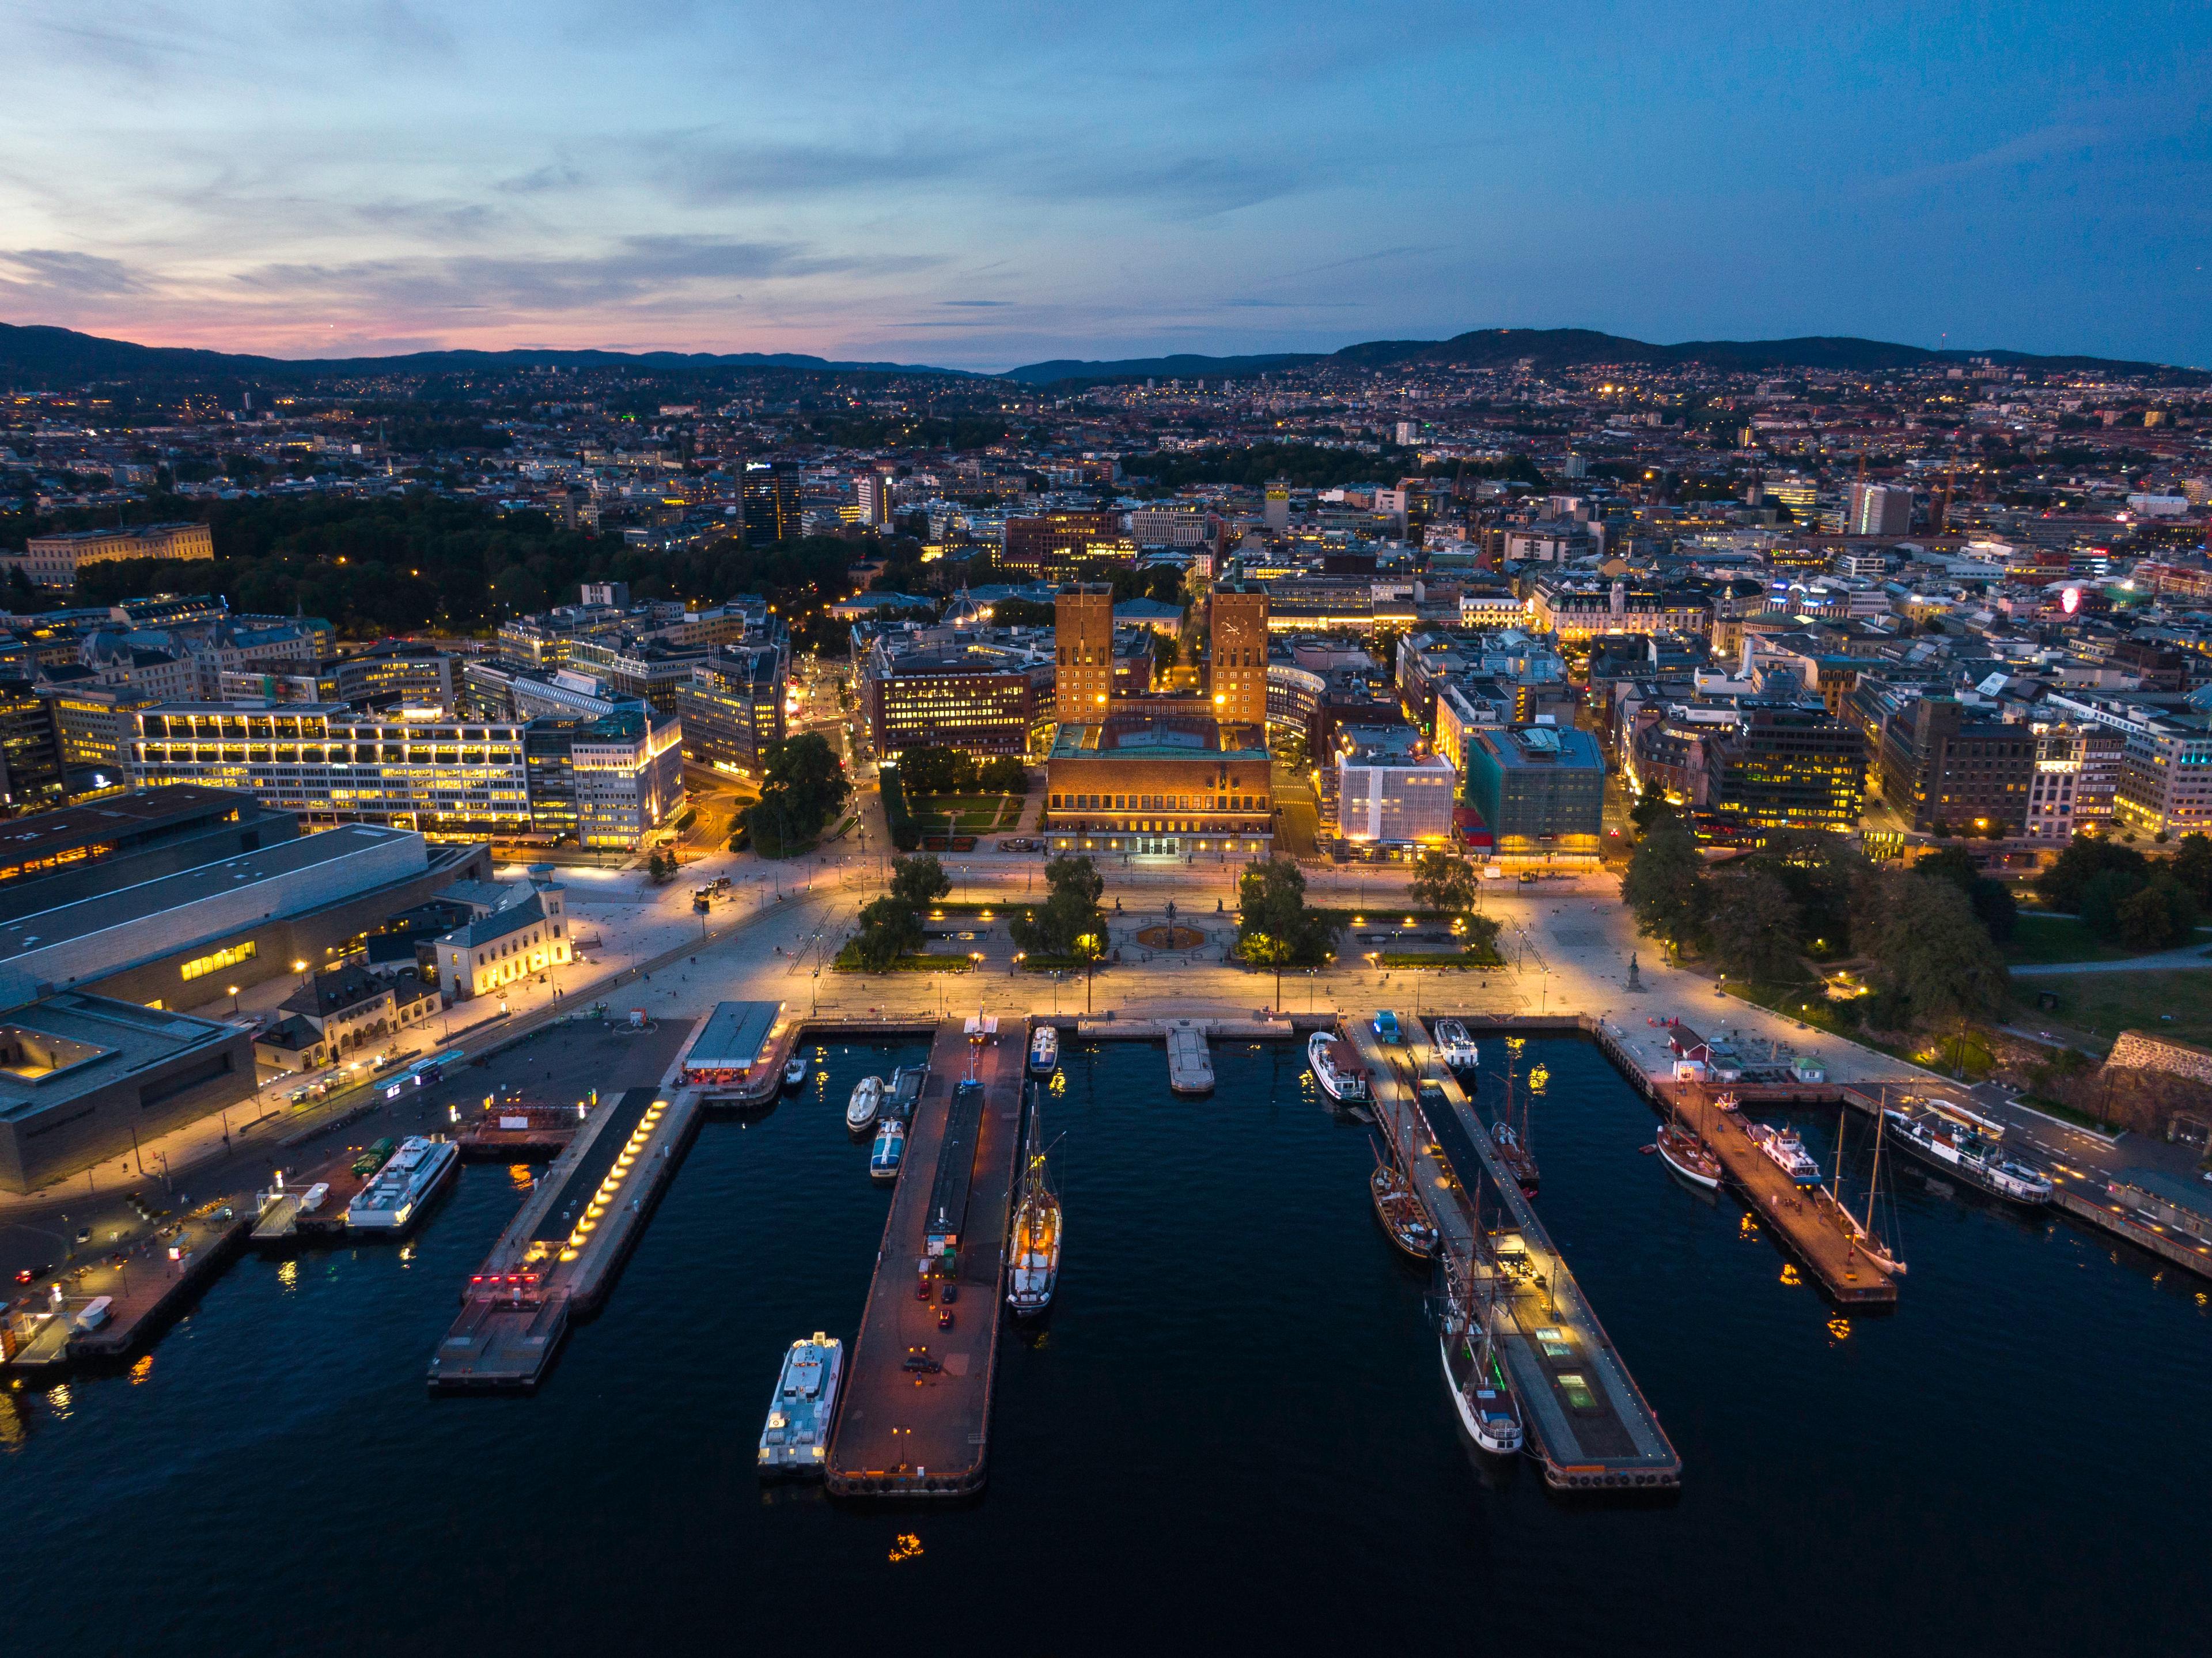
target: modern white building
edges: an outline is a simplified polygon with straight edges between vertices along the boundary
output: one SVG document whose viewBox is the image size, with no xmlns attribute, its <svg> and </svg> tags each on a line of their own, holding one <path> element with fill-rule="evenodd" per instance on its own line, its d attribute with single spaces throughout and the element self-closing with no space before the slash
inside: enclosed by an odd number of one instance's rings
<svg viewBox="0 0 2212 1658">
<path fill-rule="evenodd" d="M 1401 728 L 1347 726 L 1340 733 L 1337 758 L 1336 815 L 1338 833 L 1346 840 L 1367 844 L 1403 846 L 1447 844 L 1451 835 L 1458 773 L 1453 762 Z"/>
</svg>

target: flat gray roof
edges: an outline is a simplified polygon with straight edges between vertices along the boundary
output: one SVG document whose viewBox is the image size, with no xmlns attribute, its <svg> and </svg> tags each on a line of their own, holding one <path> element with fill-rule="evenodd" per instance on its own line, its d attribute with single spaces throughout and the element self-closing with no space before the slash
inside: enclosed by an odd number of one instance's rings
<svg viewBox="0 0 2212 1658">
<path fill-rule="evenodd" d="M 718 1003 L 684 1061 L 686 1067 L 737 1068 L 755 1064 L 782 1007 L 781 1003 L 767 1001 L 739 1001 Z"/>
<path fill-rule="evenodd" d="M 375 844 L 414 838 L 413 832 L 364 824 L 352 824 L 243 853 L 0 924 L 0 962 L 78 937 L 143 921 L 215 896 L 283 877 L 364 851 Z"/>
<path fill-rule="evenodd" d="M 11 1026 L 93 1052 L 38 1080 L 0 1064 L 0 1117 L 15 1118 L 53 1108 L 134 1072 L 203 1047 L 215 1048 L 245 1034 L 234 1026 L 78 992 L 64 992 L 0 1013 L 0 1030 Z"/>
</svg>

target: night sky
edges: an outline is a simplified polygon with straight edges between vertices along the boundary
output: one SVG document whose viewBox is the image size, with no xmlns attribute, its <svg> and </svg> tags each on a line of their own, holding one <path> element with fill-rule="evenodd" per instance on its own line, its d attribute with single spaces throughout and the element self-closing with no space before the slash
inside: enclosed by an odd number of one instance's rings
<svg viewBox="0 0 2212 1658">
<path fill-rule="evenodd" d="M 2203 271 L 2212 200 L 2212 8 L 2198 5 L 1675 4 L 923 6 L 780 4 L 145 4 L 15 0 L 0 12 L 10 88 L 0 112 L 0 321 L 53 323 L 137 340 L 315 355 L 470 344 L 787 350 L 995 369 L 1047 356 L 1310 349 L 1489 326 L 1589 326 L 1658 340 L 1842 333 L 1915 343 L 2212 362 L 2212 290 Z"/>
</svg>

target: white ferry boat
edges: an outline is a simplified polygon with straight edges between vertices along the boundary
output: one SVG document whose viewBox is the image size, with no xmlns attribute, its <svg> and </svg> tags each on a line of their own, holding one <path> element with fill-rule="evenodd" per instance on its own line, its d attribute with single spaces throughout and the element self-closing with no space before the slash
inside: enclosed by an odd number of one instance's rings
<svg viewBox="0 0 2212 1658">
<path fill-rule="evenodd" d="M 850 1096 L 845 1118 L 849 1129 L 857 1133 L 865 1131 L 877 1120 L 884 1097 L 884 1084 L 881 1077 L 870 1075 L 862 1078 Z"/>
<path fill-rule="evenodd" d="M 1435 1046 L 1439 1056 L 1446 1065 L 1456 1072 L 1469 1072 L 1479 1068 L 1479 1050 L 1462 1022 L 1457 1019 L 1444 1018 L 1436 1021 L 1433 1029 Z"/>
<path fill-rule="evenodd" d="M 896 1117 L 886 1115 L 880 1123 L 871 1150 L 869 1170 L 872 1179 L 879 1183 L 892 1183 L 898 1178 L 906 1147 L 906 1129 L 903 1122 Z"/>
<path fill-rule="evenodd" d="M 1747 1137 L 1801 1187 L 1817 1187 L 1822 1178 L 1817 1163 L 1807 1151 L 1796 1130 L 1786 1128 L 1778 1129 L 1767 1124 L 1747 1120 L 1743 1124 Z"/>
<path fill-rule="evenodd" d="M 1368 1094 L 1366 1074 L 1353 1045 L 1325 1031 L 1316 1031 L 1309 1038 L 1308 1053 L 1310 1066 L 1322 1090 L 1332 1100 L 1341 1102 L 1365 1100 Z"/>
<path fill-rule="evenodd" d="M 350 1229 L 395 1233 L 405 1229 L 453 1173 L 459 1164 L 459 1148 L 453 1142 L 416 1136 L 404 1139 L 349 1206 L 343 1218 Z"/>
<path fill-rule="evenodd" d="M 1057 1068 L 1059 1057 L 1059 1038 L 1056 1028 L 1049 1024 L 1040 1024 L 1033 1034 L 1029 1050 L 1028 1065 L 1030 1074 L 1041 1078 L 1049 1078 Z"/>
<path fill-rule="evenodd" d="M 2051 1201 L 2054 1183 L 2038 1169 L 2005 1152 L 2001 1145 L 2003 1126 L 1948 1102 L 1907 1101 L 1902 1107 L 1885 1107 L 1884 1118 L 1906 1148 L 1947 1173 L 1955 1175 L 1987 1193 L 2034 1206 Z"/>
<path fill-rule="evenodd" d="M 842 1370 L 842 1342 L 817 1331 L 810 1338 L 794 1342 L 787 1355 L 758 1448 L 758 1469 L 763 1477 L 812 1475 L 823 1471 Z"/>
<path fill-rule="evenodd" d="M 783 1072 L 783 1085 L 787 1088 L 797 1088 L 804 1084 L 806 1075 L 806 1065 L 804 1059 L 794 1054 L 786 1063 Z"/>
</svg>

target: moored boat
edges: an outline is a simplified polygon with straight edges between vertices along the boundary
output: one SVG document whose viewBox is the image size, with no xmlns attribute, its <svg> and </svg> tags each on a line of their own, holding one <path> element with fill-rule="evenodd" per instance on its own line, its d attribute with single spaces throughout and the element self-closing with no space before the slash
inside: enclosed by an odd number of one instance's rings
<svg viewBox="0 0 2212 1658">
<path fill-rule="evenodd" d="M 1434 1041 L 1438 1055 L 1449 1067 L 1460 1073 L 1478 1069 L 1480 1058 L 1478 1047 L 1469 1035 L 1463 1021 L 1454 1018 L 1443 1018 L 1436 1021 L 1433 1027 Z"/>
<path fill-rule="evenodd" d="M 783 1072 L 783 1085 L 787 1088 L 797 1088 L 804 1083 L 806 1074 L 805 1060 L 795 1054 L 786 1063 Z"/>
<path fill-rule="evenodd" d="M 911 1122 L 927 1072 L 927 1066 L 896 1066 L 886 1084 L 882 1107 L 883 1116 L 907 1124 Z"/>
<path fill-rule="evenodd" d="M 1375 1212 L 1392 1242 L 1408 1256 L 1425 1261 L 1432 1258 L 1438 1243 L 1438 1233 L 1404 1174 L 1395 1165 L 1379 1156 L 1370 1179 L 1370 1196 Z"/>
<path fill-rule="evenodd" d="M 1821 1182 L 1820 1169 L 1795 1130 L 1747 1120 L 1743 1125 L 1747 1138 L 1801 1187 L 1816 1187 Z"/>
<path fill-rule="evenodd" d="M 1883 1115 L 1896 1138 L 1920 1158 L 1989 1193 L 2026 1205 L 2039 1206 L 2051 1200 L 2055 1185 L 2042 1171 L 2005 1151 L 2002 1146 L 2002 1126 L 1950 1103 L 1908 1100 L 1903 1105 L 1885 1107 Z"/>
<path fill-rule="evenodd" d="M 450 1141 L 412 1135 L 404 1140 L 351 1201 L 343 1217 L 347 1226 L 358 1230 L 396 1234 L 405 1230 L 453 1173 L 459 1163 L 459 1147 Z"/>
<path fill-rule="evenodd" d="M 1656 1141 L 1658 1155 L 1675 1174 L 1705 1189 L 1717 1190 L 1723 1175 L 1722 1163 L 1700 1138 L 1684 1126 L 1671 1122 L 1661 1126 Z"/>
<path fill-rule="evenodd" d="M 1440 1333 L 1440 1351 L 1445 1379 L 1461 1423 L 1479 1449 L 1493 1455 L 1510 1456 L 1521 1450 L 1524 1439 L 1523 1424 L 1510 1376 L 1493 1341 L 1487 1297 L 1478 1296 L 1471 1281 L 1467 1292 L 1445 1314 Z"/>
<path fill-rule="evenodd" d="M 823 1470 L 827 1441 L 842 1374 L 842 1343 L 817 1331 L 810 1338 L 794 1342 L 787 1354 L 758 1448 L 757 1465 L 763 1477 L 813 1474 Z"/>
<path fill-rule="evenodd" d="M 1023 1177 L 1013 1220 L 1007 1282 L 1007 1303 L 1016 1317 L 1036 1316 L 1048 1309 L 1055 1285 L 1062 1244 L 1064 1216 L 1060 1201 L 1051 1186 L 1046 1153 L 1038 1147 L 1038 1116 L 1033 1106 Z"/>
<path fill-rule="evenodd" d="M 1343 1102 L 1366 1099 L 1368 1093 L 1366 1074 L 1353 1045 L 1326 1031 L 1316 1031 L 1310 1036 L 1307 1049 L 1310 1066 L 1321 1088 L 1332 1100 Z"/>
<path fill-rule="evenodd" d="M 905 1125 L 896 1117 L 885 1116 L 879 1124 L 870 1153 L 870 1172 L 872 1179 L 880 1183 L 890 1183 L 897 1180 L 902 1163 L 906 1143 Z"/>
<path fill-rule="evenodd" d="M 884 1084 L 881 1078 L 870 1074 L 862 1078 L 849 1097 L 846 1117 L 848 1128 L 856 1133 L 865 1132 L 876 1120 L 880 1111 L 884 1096 Z"/>
<path fill-rule="evenodd" d="M 1534 1159 L 1522 1141 L 1518 1132 L 1511 1123 L 1501 1118 L 1492 1123 L 1491 1131 L 1493 1147 L 1498 1163 L 1528 1196 L 1535 1197 L 1540 1188 L 1540 1173 Z"/>
<path fill-rule="evenodd" d="M 1057 1068 L 1059 1060 L 1059 1036 L 1055 1026 L 1040 1023 L 1033 1033 L 1029 1048 L 1028 1065 L 1030 1074 L 1041 1078 L 1049 1078 Z"/>
</svg>

